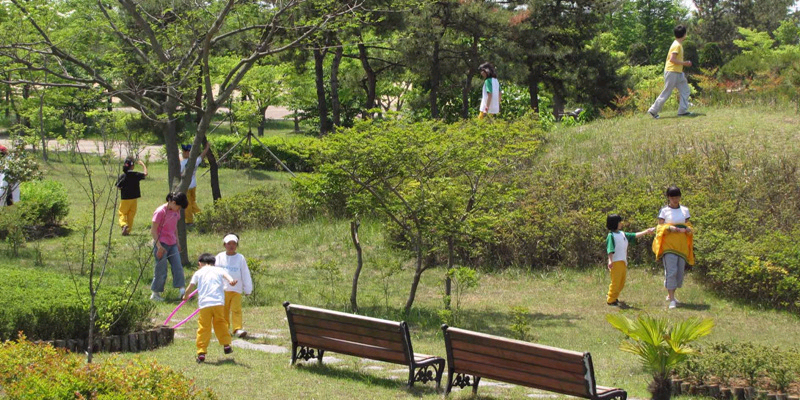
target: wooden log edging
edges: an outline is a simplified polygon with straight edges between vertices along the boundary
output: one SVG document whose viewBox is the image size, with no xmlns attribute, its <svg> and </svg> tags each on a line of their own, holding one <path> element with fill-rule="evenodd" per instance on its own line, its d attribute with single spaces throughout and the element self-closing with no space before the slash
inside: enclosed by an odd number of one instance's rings
<svg viewBox="0 0 800 400">
<path fill-rule="evenodd" d="M 169 345 L 174 341 L 174 329 L 167 326 L 162 326 L 149 330 L 114 336 L 94 338 L 93 353 L 107 352 L 136 352 L 152 350 Z M 60 340 L 38 341 L 34 343 L 45 343 L 57 348 L 63 348 L 74 353 L 82 353 L 87 351 L 87 340 L 83 339 L 58 339 Z"/>
<path fill-rule="evenodd" d="M 735 387 L 733 388 L 723 387 L 717 384 L 711 385 L 697 385 L 687 382 L 685 382 L 681 379 L 672 379 L 672 395 L 689 395 L 710 397 L 721 400 L 800 400 L 799 396 L 790 396 L 785 393 L 776 393 L 750 387 Z"/>
</svg>

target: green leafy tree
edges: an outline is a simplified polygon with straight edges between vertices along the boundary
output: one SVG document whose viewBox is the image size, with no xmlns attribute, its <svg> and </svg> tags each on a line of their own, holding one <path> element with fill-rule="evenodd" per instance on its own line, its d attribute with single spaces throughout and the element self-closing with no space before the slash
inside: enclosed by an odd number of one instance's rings
<svg viewBox="0 0 800 400">
<path fill-rule="evenodd" d="M 639 315 L 634 321 L 621 314 L 606 314 L 606 320 L 614 327 L 629 338 L 620 344 L 620 349 L 637 356 L 642 364 L 645 370 L 651 373 L 653 380 L 648 388 L 654 400 L 669 400 L 671 396 L 671 386 L 670 375 L 675 368 L 695 352 L 688 344 L 711 333 L 714 324 L 712 319 L 691 318 L 673 324 L 663 317 L 653 317 L 646 315 Z"/>
</svg>

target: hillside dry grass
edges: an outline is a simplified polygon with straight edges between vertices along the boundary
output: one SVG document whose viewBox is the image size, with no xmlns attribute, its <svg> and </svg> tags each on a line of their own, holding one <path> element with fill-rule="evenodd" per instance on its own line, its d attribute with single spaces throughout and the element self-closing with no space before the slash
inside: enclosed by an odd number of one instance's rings
<svg viewBox="0 0 800 400">
<path fill-rule="evenodd" d="M 622 299 L 630 306 L 626 310 L 605 306 L 608 276 L 602 259 L 587 271 L 562 268 L 534 269 L 510 268 L 497 272 L 481 269 L 479 286 L 463 295 L 457 326 L 503 336 L 513 336 L 511 308 L 527 308 L 528 338 L 532 342 L 592 353 L 599 385 L 623 387 L 635 398 L 646 398 L 649 378 L 633 356 L 617 349 L 622 337 L 604 319 L 606 313 L 667 315 L 671 318 L 711 317 L 717 325 L 707 341 L 748 341 L 786 348 L 800 344 L 800 318 L 789 313 L 762 309 L 734 299 L 722 299 L 706 290 L 691 272 L 678 296 L 685 306 L 667 311 L 661 270 L 650 259 L 644 264 L 631 266 Z M 702 151 L 703 146 L 725 146 L 734 157 L 797 157 L 800 115 L 778 109 L 745 108 L 739 109 L 699 109 L 700 116 L 670 119 L 666 112 L 659 121 L 645 116 L 600 121 L 584 126 L 550 132 L 544 162 L 591 163 L 596 169 L 623 177 L 634 175 L 652 179 L 656 193 L 668 183 L 657 167 L 676 152 Z M 271 354 L 237 348 L 232 357 L 224 356 L 215 342 L 209 349 L 209 359 L 203 366 L 194 363 L 194 331 L 197 325 L 194 320 L 179 329 L 175 345 L 140 355 L 174 367 L 195 379 L 198 385 L 211 388 L 223 399 L 269 398 L 382 399 L 411 398 L 440 398 L 428 383 L 407 391 L 404 387 L 406 374 L 400 366 L 362 361 L 337 354 L 327 354 L 342 361 L 321 367 L 313 365 L 289 368 L 289 354 Z M 291 347 L 282 301 L 344 310 L 348 308 L 351 274 L 355 267 L 355 253 L 349 236 L 349 221 L 318 219 L 278 229 L 241 231 L 240 252 L 266 268 L 256 276 L 257 295 L 244 301 L 246 330 L 266 335 L 248 342 Z M 362 314 L 399 320 L 413 270 L 408 256 L 385 245 L 381 222 L 368 220 L 363 223 L 360 235 L 366 260 L 359 288 L 359 302 Z M 445 356 L 438 312 L 442 307 L 444 268 L 425 272 L 409 322 L 416 352 Z M 165 164 L 151 164 L 149 178 L 144 182 L 133 236 L 123 239 L 115 228 L 114 281 L 120 282 L 130 275 L 125 244 L 147 237 L 148 220 L 167 192 Z M 0 264 L 34 266 L 36 250 L 46 255 L 43 268 L 64 271 L 62 242 L 78 243 L 77 230 L 65 239 L 48 239 L 26 246 L 19 261 L 0 253 Z M 53 162 L 46 166 L 46 176 L 66 184 L 72 204 L 69 224 L 76 224 L 86 217 L 88 201 L 72 179 L 82 179 L 81 171 L 75 164 Z M 254 172 L 250 179 L 242 171 L 222 170 L 220 176 L 224 196 L 264 183 L 283 191 L 289 183 L 285 174 Z M 223 251 L 219 235 L 189 232 L 189 254 L 194 260 L 199 253 Z M 519 387 L 485 386 L 482 381 L 479 398 L 524 398 L 538 392 Z M 177 304 L 176 290 L 167 291 L 167 302 L 158 305 L 154 321 L 161 323 Z M 208 207 L 211 196 L 202 168 L 198 175 L 198 198 L 201 208 Z M 151 272 L 148 267 L 141 295 L 146 296 Z M 469 389 L 455 392 L 452 398 L 470 398 Z M 191 313 L 194 303 L 182 308 L 176 319 Z"/>
</svg>

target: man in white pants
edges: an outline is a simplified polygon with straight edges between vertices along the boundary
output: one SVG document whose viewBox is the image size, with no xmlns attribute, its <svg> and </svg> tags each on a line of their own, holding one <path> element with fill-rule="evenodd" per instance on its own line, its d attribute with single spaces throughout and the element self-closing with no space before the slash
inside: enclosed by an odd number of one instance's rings
<svg viewBox="0 0 800 400">
<path fill-rule="evenodd" d="M 664 78 L 665 80 L 665 87 L 653 105 L 649 108 L 648 112 L 653 118 L 658 119 L 661 109 L 672 93 L 673 89 L 677 88 L 679 93 L 679 101 L 678 116 L 687 116 L 692 114 L 688 111 L 689 103 L 690 89 L 687 80 L 683 71 L 683 67 L 687 67 L 692 65 L 691 61 L 684 61 L 684 52 L 682 44 L 686 37 L 686 28 L 682 25 L 678 25 L 674 30 L 675 40 L 670 47 L 665 66 Z"/>
</svg>

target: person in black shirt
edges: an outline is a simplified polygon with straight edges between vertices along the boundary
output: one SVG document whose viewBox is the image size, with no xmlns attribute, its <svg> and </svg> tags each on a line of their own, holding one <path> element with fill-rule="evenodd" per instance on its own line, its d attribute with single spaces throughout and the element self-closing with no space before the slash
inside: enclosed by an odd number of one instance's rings
<svg viewBox="0 0 800 400">
<path fill-rule="evenodd" d="M 127 157 L 123 165 L 123 173 L 119 177 L 116 184 L 121 194 L 121 200 L 118 211 L 119 215 L 119 223 L 121 227 L 123 236 L 128 236 L 132 229 L 133 222 L 137 209 L 137 199 L 141 197 L 140 188 L 140 181 L 144 179 L 147 175 L 147 167 L 140 159 L 138 162 L 143 168 L 143 173 L 137 172 L 133 170 L 135 166 L 133 157 Z"/>
</svg>

